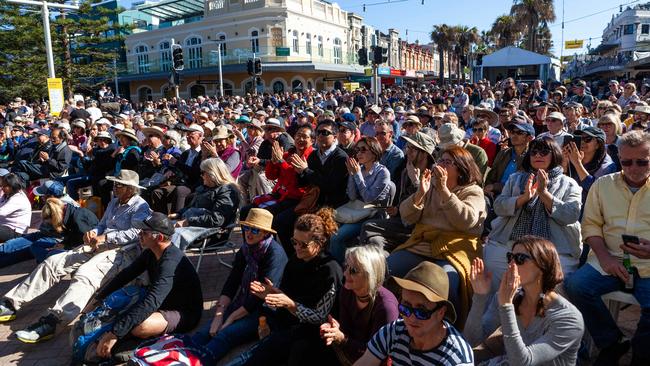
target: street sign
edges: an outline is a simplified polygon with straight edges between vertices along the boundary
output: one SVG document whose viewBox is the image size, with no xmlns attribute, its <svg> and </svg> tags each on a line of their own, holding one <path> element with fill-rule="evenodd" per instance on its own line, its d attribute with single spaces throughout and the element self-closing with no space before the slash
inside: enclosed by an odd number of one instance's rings
<svg viewBox="0 0 650 366">
<path fill-rule="evenodd" d="M 276 47 L 276 56 L 290 56 L 290 48 L 288 47 Z"/>
<path fill-rule="evenodd" d="M 391 74 L 391 70 L 390 67 L 378 67 L 378 75 L 389 75 Z"/>
<path fill-rule="evenodd" d="M 64 107 L 64 98 L 63 87 L 61 78 L 48 78 L 47 80 L 50 111 L 53 116 L 59 116 Z"/>
<path fill-rule="evenodd" d="M 349 80 L 352 82 L 365 83 L 372 81 L 370 76 L 350 76 Z"/>
<path fill-rule="evenodd" d="M 578 49 L 583 48 L 583 46 L 584 40 L 573 40 L 571 41 L 565 41 L 565 49 Z"/>
</svg>

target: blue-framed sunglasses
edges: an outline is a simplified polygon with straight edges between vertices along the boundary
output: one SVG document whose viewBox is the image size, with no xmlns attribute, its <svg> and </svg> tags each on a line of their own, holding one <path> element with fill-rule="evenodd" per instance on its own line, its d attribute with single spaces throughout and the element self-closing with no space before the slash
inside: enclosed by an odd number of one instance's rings
<svg viewBox="0 0 650 366">
<path fill-rule="evenodd" d="M 259 234 L 260 230 L 260 229 L 244 225 L 241 225 L 242 232 L 245 232 L 250 231 L 251 233 L 251 234 L 255 235 Z"/>
<path fill-rule="evenodd" d="M 400 303 L 398 306 L 399 313 L 405 318 L 409 317 L 414 314 L 416 318 L 420 320 L 426 320 L 430 319 L 434 312 L 435 312 L 444 304 L 438 303 L 434 309 L 430 310 L 422 308 L 417 308 L 413 307 Z"/>
</svg>

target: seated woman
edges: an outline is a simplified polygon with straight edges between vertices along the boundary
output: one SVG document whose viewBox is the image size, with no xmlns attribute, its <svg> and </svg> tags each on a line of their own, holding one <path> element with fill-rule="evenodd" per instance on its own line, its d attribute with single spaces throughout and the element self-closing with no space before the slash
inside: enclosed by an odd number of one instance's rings
<svg viewBox="0 0 650 366">
<path fill-rule="evenodd" d="M 94 192 L 101 192 L 99 183 L 104 180 L 106 176 L 111 174 L 115 165 L 114 159 L 112 155 L 115 149 L 113 145 L 113 137 L 107 132 L 103 131 L 97 133 L 94 137 L 86 150 L 86 154 L 81 163 L 82 164 L 86 175 L 74 178 L 67 181 L 66 186 L 67 193 L 75 200 L 79 199 L 78 189 L 86 185 L 92 185 Z M 107 196 L 102 204 L 107 205 L 111 196 Z"/>
<path fill-rule="evenodd" d="M 507 253 L 508 268 L 501 280 L 497 294 L 498 302 L 490 301 L 492 274 L 486 270 L 483 261 L 479 258 L 474 259 L 471 270 L 471 282 L 474 293 L 471 311 L 463 333 L 474 349 L 477 362 L 491 360 L 485 364 L 534 365 L 575 365 L 580 344 L 584 331 L 584 323 L 580 311 L 554 289 L 562 282 L 563 276 L 560 259 L 553 243 L 539 237 L 531 236 L 523 236 L 514 242 L 511 251 Z M 492 335 L 500 326 L 502 335 Z"/>
<path fill-rule="evenodd" d="M 394 321 L 398 318 L 398 302 L 393 293 L 382 286 L 386 276 L 386 264 L 384 251 L 376 246 L 361 246 L 348 249 L 346 253 L 344 272 L 344 284 L 339 293 L 337 313 L 333 316 L 328 317 L 328 321 L 320 326 L 322 341 L 307 351 L 311 358 L 310 364 L 333 365 L 339 363 L 343 365 L 350 365 L 359 359 L 366 350 L 366 346 L 371 337 L 383 326 Z"/>
<path fill-rule="evenodd" d="M 57 198 L 48 198 L 41 211 L 43 224 L 40 231 L 28 234 L 21 237 L 12 239 L 0 245 L 0 268 L 34 258 L 39 263 L 43 262 L 48 256 L 59 253 L 63 250 L 71 249 L 83 242 L 83 235 L 97 226 L 99 220 L 91 211 L 64 202 Z"/>
<path fill-rule="evenodd" d="M 351 201 L 360 200 L 364 203 L 386 205 L 390 199 L 390 174 L 387 168 L 378 162 L 382 158 L 383 151 L 376 138 L 372 137 L 363 137 L 355 144 L 356 158 L 348 157 L 346 164 L 349 173 L 347 189 L 347 195 Z M 330 253 L 341 264 L 344 260 L 345 251 L 351 241 L 357 243 L 355 239 L 360 233 L 364 222 L 372 217 L 368 217 L 357 222 L 341 224 L 338 231 L 330 240 Z"/>
<path fill-rule="evenodd" d="M 406 223 L 416 225 L 409 240 L 397 248 L 388 258 L 388 265 L 390 273 L 396 276 L 402 276 L 423 261 L 430 261 L 436 263 L 446 271 L 449 277 L 449 299 L 459 311 L 459 320 L 461 327 L 469 308 L 470 301 L 469 280 L 469 272 L 472 259 L 478 256 L 478 241 L 486 215 L 485 201 L 481 187 L 481 175 L 470 153 L 461 147 L 453 145 L 442 151 L 441 157 L 432 170 L 426 169 L 422 175 L 418 190 L 400 205 L 400 215 Z"/>
<path fill-rule="evenodd" d="M 0 244 L 12 239 L 21 236 L 31 224 L 31 204 L 27 196 L 24 191 L 25 187 L 24 181 L 17 175 L 13 173 L 8 173 L 0 178 L 1 187 L 0 204 Z"/>
<path fill-rule="evenodd" d="M 224 162 L 233 178 L 237 179 L 241 170 L 243 165 L 242 160 L 242 156 L 238 149 L 234 145 L 235 138 L 233 133 L 229 131 L 226 126 L 221 125 L 215 128 L 212 133 L 212 141 L 210 142 L 204 140 L 201 146 L 203 153 L 203 158 L 214 158 L 219 157 Z"/>
<path fill-rule="evenodd" d="M 559 255 L 564 274 L 568 275 L 577 269 L 581 251 L 580 215 L 581 205 L 581 188 L 575 180 L 563 174 L 562 164 L 563 158 L 560 148 L 552 137 L 536 138 L 530 143 L 522 163 L 523 170 L 510 176 L 501 193 L 494 201 L 494 211 L 497 216 L 492 223 L 492 228 L 485 246 L 483 258 L 487 269 L 493 273 L 493 290 L 495 291 L 503 274 L 508 266 L 505 254 L 511 250 L 512 243 L 525 235 L 536 235 L 553 242 Z"/>
<path fill-rule="evenodd" d="M 257 339 L 258 320 L 262 306 L 263 301 L 251 293 L 250 284 L 254 281 L 263 281 L 267 279 L 273 283 L 280 283 L 288 259 L 283 249 L 278 242 L 273 239 L 275 232 L 272 228 L 273 215 L 265 209 L 254 208 L 249 211 L 245 221 L 240 222 L 245 242 L 235 256 L 233 267 L 224 285 L 216 307 L 212 321 L 206 324 L 193 337 L 194 342 L 204 346 L 211 351 L 211 355 L 215 364 L 231 350 L 237 346 Z"/>
<path fill-rule="evenodd" d="M 207 230 L 213 228 L 225 227 L 235 222 L 237 209 L 239 208 L 241 197 L 239 189 L 224 162 L 219 158 L 210 158 L 201 162 L 200 167 L 203 184 L 197 188 L 190 204 L 175 214 L 168 215 L 173 219 L 180 219 L 174 224 L 177 228 L 172 238 L 172 242 L 183 250 L 199 236 Z"/>
<path fill-rule="evenodd" d="M 486 152 L 488 160 L 488 166 L 491 167 L 493 163 L 497 153 L 497 145 L 488 137 L 488 133 L 490 128 L 488 121 L 489 120 L 482 115 L 477 117 L 471 128 L 472 132 L 472 136 L 470 139 L 470 143 L 477 145 L 483 149 Z"/>
<path fill-rule="evenodd" d="M 325 251 L 329 238 L 338 229 L 331 209 L 323 208 L 315 214 L 306 214 L 299 217 L 295 224 L 293 241 L 296 255 L 291 257 L 284 271 L 281 284 L 278 289 L 271 281 L 252 281 L 251 292 L 266 303 L 261 314 L 266 316 L 271 332 L 253 347 L 239 356 L 233 363 L 240 365 L 267 365 L 286 364 L 290 366 L 308 364 L 303 357 L 310 357 L 303 352 L 305 346 L 320 341 L 319 326 L 325 322 L 335 302 L 337 292 L 342 279 L 341 269 L 337 262 Z"/>
</svg>

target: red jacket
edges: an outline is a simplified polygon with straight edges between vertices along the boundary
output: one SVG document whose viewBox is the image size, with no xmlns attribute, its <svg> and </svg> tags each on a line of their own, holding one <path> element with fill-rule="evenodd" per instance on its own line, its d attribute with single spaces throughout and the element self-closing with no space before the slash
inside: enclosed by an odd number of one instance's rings
<svg viewBox="0 0 650 366">
<path fill-rule="evenodd" d="M 292 148 L 283 154 L 283 161 L 280 163 L 274 163 L 269 160 L 266 165 L 265 172 L 267 179 L 272 180 L 278 179 L 273 189 L 272 193 L 278 196 L 277 202 L 283 201 L 286 199 L 293 199 L 300 200 L 305 192 L 305 187 L 298 187 L 298 175 L 291 164 L 288 161 L 289 157 L 295 153 L 295 148 Z M 304 152 L 305 153 L 301 156 L 306 160 L 313 150 L 313 146 L 309 146 Z"/>
<path fill-rule="evenodd" d="M 488 159 L 488 166 L 491 167 L 496 156 L 497 152 L 497 146 L 488 138 L 486 137 L 478 141 L 477 145 L 484 149 L 487 155 Z"/>
</svg>

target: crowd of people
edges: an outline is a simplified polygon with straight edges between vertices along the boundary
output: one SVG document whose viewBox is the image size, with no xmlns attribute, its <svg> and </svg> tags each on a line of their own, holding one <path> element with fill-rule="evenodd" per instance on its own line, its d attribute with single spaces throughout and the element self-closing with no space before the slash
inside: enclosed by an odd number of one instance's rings
<svg viewBox="0 0 650 366">
<path fill-rule="evenodd" d="M 194 346 L 205 350 L 207 364 L 218 364 L 240 346 L 250 345 L 229 360 L 229 365 L 507 365 L 575 365 L 589 360 L 595 365 L 614 365 L 632 348 L 632 365 L 650 365 L 650 283 L 650 107 L 634 81 L 601 83 L 576 80 L 569 84 L 533 82 L 530 86 L 508 78 L 493 85 L 489 81 L 443 86 L 429 84 L 386 87 L 377 98 L 364 89 L 320 91 L 145 101 L 134 105 L 125 99 L 107 103 L 105 89 L 98 100 L 72 100 L 54 117 L 46 106 L 17 99 L 0 109 L 0 268 L 35 259 L 34 271 L 0 298 L 0 322 L 10 321 L 21 315 L 21 309 L 68 275 L 73 277 L 67 289 L 37 322 L 14 334 L 22 342 L 37 343 L 54 337 L 59 329 L 101 304 L 103 299 L 133 281 L 146 289 L 143 299 L 118 316 L 112 325 L 92 346 L 100 358 L 118 357 L 129 345 L 166 334 L 188 333 Z M 201 278 L 183 252 L 219 227 L 209 242 L 226 240 L 235 226 L 240 228 L 243 240 L 209 319 L 202 319 Z M 600 296 L 615 291 L 631 292 L 642 309 L 632 340 L 625 337 Z M 42 219 L 39 228 L 32 227 L 32 210 L 40 207 Z M 599 350 L 590 359 L 590 340 Z"/>
</svg>

